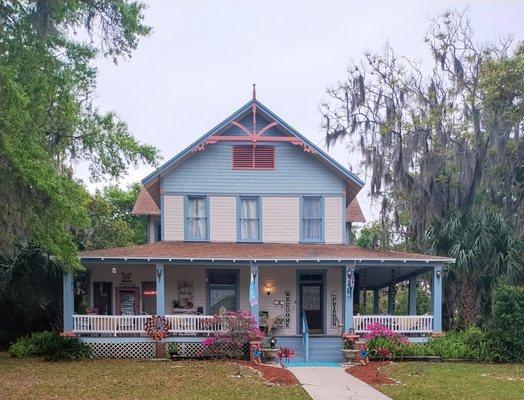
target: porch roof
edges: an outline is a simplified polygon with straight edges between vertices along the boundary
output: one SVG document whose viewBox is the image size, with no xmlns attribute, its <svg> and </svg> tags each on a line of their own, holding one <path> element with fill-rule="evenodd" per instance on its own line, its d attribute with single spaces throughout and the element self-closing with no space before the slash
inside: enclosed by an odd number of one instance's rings
<svg viewBox="0 0 524 400">
<path fill-rule="evenodd" d="M 252 243 L 195 242 L 194 242 L 161 241 L 150 244 L 79 252 L 79 257 L 82 261 L 95 260 L 153 260 L 176 261 L 184 260 L 193 261 L 201 260 L 214 261 L 271 261 L 275 262 L 280 261 L 306 261 L 365 262 L 385 262 L 385 261 L 410 263 L 453 263 L 455 259 L 430 255 L 368 249 L 342 244 Z"/>
</svg>

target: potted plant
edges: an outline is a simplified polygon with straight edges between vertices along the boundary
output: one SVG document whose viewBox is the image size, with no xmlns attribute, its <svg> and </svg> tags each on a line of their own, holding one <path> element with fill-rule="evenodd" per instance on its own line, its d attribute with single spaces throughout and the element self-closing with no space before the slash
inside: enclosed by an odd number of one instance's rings
<svg viewBox="0 0 524 400">
<path fill-rule="evenodd" d="M 343 347 L 341 351 L 346 361 L 347 362 L 351 362 L 358 358 L 359 350 L 356 345 L 356 340 L 358 339 L 358 335 L 348 334 L 350 333 L 345 333 L 342 335 L 343 341 Z"/>
<path fill-rule="evenodd" d="M 276 359 L 279 349 L 276 347 L 277 341 L 275 337 L 269 337 L 271 338 L 266 338 L 263 343 L 263 347 L 262 350 L 264 358 L 269 361 L 273 361 Z"/>
</svg>

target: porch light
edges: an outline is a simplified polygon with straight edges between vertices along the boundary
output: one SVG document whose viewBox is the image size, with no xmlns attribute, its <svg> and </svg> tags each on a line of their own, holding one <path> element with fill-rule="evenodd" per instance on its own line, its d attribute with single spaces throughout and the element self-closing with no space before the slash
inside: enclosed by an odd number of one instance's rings
<svg viewBox="0 0 524 400">
<path fill-rule="evenodd" d="M 115 267 L 112 268 L 112 273 L 115 274 L 117 273 L 117 268 Z"/>
<path fill-rule="evenodd" d="M 272 290 L 271 286 L 267 285 L 266 288 L 266 294 L 269 295 L 271 294 L 271 290 Z"/>
</svg>

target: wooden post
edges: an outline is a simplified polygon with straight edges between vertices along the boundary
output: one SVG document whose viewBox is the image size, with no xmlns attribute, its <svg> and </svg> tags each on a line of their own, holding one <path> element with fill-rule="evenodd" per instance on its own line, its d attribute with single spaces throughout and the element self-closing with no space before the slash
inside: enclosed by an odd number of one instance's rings
<svg viewBox="0 0 524 400">
<path fill-rule="evenodd" d="M 157 264 L 155 269 L 156 271 L 156 293 L 157 291 L 156 300 L 156 314 L 161 316 L 165 315 L 165 272 L 163 264 Z"/>
<path fill-rule="evenodd" d="M 380 310 L 379 301 L 380 297 L 379 296 L 379 289 L 374 289 L 373 292 L 373 313 L 376 315 L 380 314 Z"/>
<path fill-rule="evenodd" d="M 353 307 L 354 278 L 355 270 L 354 266 L 344 265 L 344 287 L 345 291 L 344 296 L 345 305 L 344 310 L 344 330 L 347 332 L 354 332 Z"/>
<path fill-rule="evenodd" d="M 408 314 L 411 315 L 417 315 L 417 277 L 416 275 L 409 277 L 409 282 L 408 303 Z"/>
<path fill-rule="evenodd" d="M 64 272 L 63 277 L 63 336 L 70 336 L 74 335 L 73 330 L 74 298 L 73 281 L 74 281 L 72 272 Z"/>
<path fill-rule="evenodd" d="M 433 332 L 438 333 L 442 332 L 442 282 L 443 278 L 442 273 L 442 265 L 434 266 L 432 277 L 432 282 L 431 299 L 433 314 Z"/>
<path fill-rule="evenodd" d="M 255 320 L 259 323 L 259 271 L 258 264 L 254 263 L 251 263 L 250 268 L 250 276 L 249 297 L 250 311 Z"/>
</svg>

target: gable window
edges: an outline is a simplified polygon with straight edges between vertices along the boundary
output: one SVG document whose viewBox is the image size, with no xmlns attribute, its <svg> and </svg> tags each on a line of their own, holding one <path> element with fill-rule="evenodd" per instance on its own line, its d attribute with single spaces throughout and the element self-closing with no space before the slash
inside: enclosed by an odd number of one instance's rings
<svg viewBox="0 0 524 400">
<path fill-rule="evenodd" d="M 233 169 L 275 169 L 275 146 L 265 146 L 261 145 L 257 146 L 250 146 L 239 145 L 237 146 L 233 146 Z"/>
<path fill-rule="evenodd" d="M 323 242 L 323 200 L 321 196 L 302 196 L 301 213 L 301 242 Z"/>
<path fill-rule="evenodd" d="M 208 209 L 207 196 L 187 196 L 186 205 L 186 240 L 192 240 L 203 241 L 208 240 Z"/>
<path fill-rule="evenodd" d="M 260 197 L 240 197 L 238 201 L 238 241 L 248 241 L 252 242 L 261 241 L 261 216 Z"/>
</svg>

